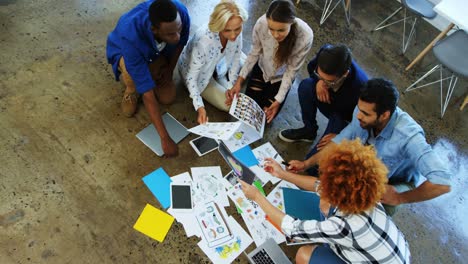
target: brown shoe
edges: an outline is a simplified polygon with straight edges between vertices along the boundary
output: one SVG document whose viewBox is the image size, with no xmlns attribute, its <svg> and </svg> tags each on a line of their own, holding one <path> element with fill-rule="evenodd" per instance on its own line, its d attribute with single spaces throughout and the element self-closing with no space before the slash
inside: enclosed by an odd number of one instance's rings
<svg viewBox="0 0 468 264">
<path fill-rule="evenodd" d="M 137 107 L 138 98 L 136 93 L 125 93 L 122 100 L 121 105 L 122 113 L 127 117 L 131 117 L 135 114 Z"/>
</svg>

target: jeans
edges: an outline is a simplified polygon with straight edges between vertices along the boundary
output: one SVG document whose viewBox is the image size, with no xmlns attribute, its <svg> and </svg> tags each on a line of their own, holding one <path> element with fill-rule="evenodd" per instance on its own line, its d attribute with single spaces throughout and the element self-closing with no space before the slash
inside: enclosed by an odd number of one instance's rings
<svg viewBox="0 0 468 264">
<path fill-rule="evenodd" d="M 299 100 L 301 108 L 303 122 L 306 128 L 314 130 L 318 130 L 318 127 L 316 119 L 317 109 L 325 116 L 329 119 L 324 135 L 331 133 L 337 134 L 348 125 L 348 122 L 343 119 L 340 115 L 333 111 L 333 104 L 324 103 L 319 101 L 316 94 L 316 88 L 317 80 L 312 78 L 305 78 L 300 84 L 298 90 Z M 318 176 L 317 165 L 307 170 L 308 175 Z M 316 145 L 307 154 L 305 159 L 307 159 L 318 152 Z"/>
</svg>

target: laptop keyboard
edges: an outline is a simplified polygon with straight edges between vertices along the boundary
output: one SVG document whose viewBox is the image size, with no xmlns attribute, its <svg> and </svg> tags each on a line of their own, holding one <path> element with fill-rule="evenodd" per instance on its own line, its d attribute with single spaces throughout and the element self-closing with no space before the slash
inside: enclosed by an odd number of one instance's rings
<svg viewBox="0 0 468 264">
<path fill-rule="evenodd" d="M 262 249 L 253 256 L 252 255 L 252 260 L 257 264 L 274 264 L 274 262 L 270 257 L 265 250 L 266 249 Z"/>
</svg>

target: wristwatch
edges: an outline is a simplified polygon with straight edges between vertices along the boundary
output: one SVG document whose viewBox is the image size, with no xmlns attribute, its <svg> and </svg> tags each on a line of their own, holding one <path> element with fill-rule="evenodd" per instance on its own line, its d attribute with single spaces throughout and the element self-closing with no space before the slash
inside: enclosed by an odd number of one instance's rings
<svg viewBox="0 0 468 264">
<path fill-rule="evenodd" d="M 318 188 L 320 184 L 320 180 L 316 180 L 314 183 L 313 187 L 313 191 L 318 195 L 319 195 Z"/>
</svg>

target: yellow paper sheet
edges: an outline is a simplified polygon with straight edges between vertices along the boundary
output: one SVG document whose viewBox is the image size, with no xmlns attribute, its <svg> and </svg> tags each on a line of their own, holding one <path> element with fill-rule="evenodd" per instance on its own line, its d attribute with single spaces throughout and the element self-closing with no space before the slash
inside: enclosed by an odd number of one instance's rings
<svg viewBox="0 0 468 264">
<path fill-rule="evenodd" d="M 167 234 L 174 220 L 172 216 L 154 207 L 149 204 L 147 204 L 133 227 L 138 231 L 160 242 L 162 242 Z"/>
</svg>

